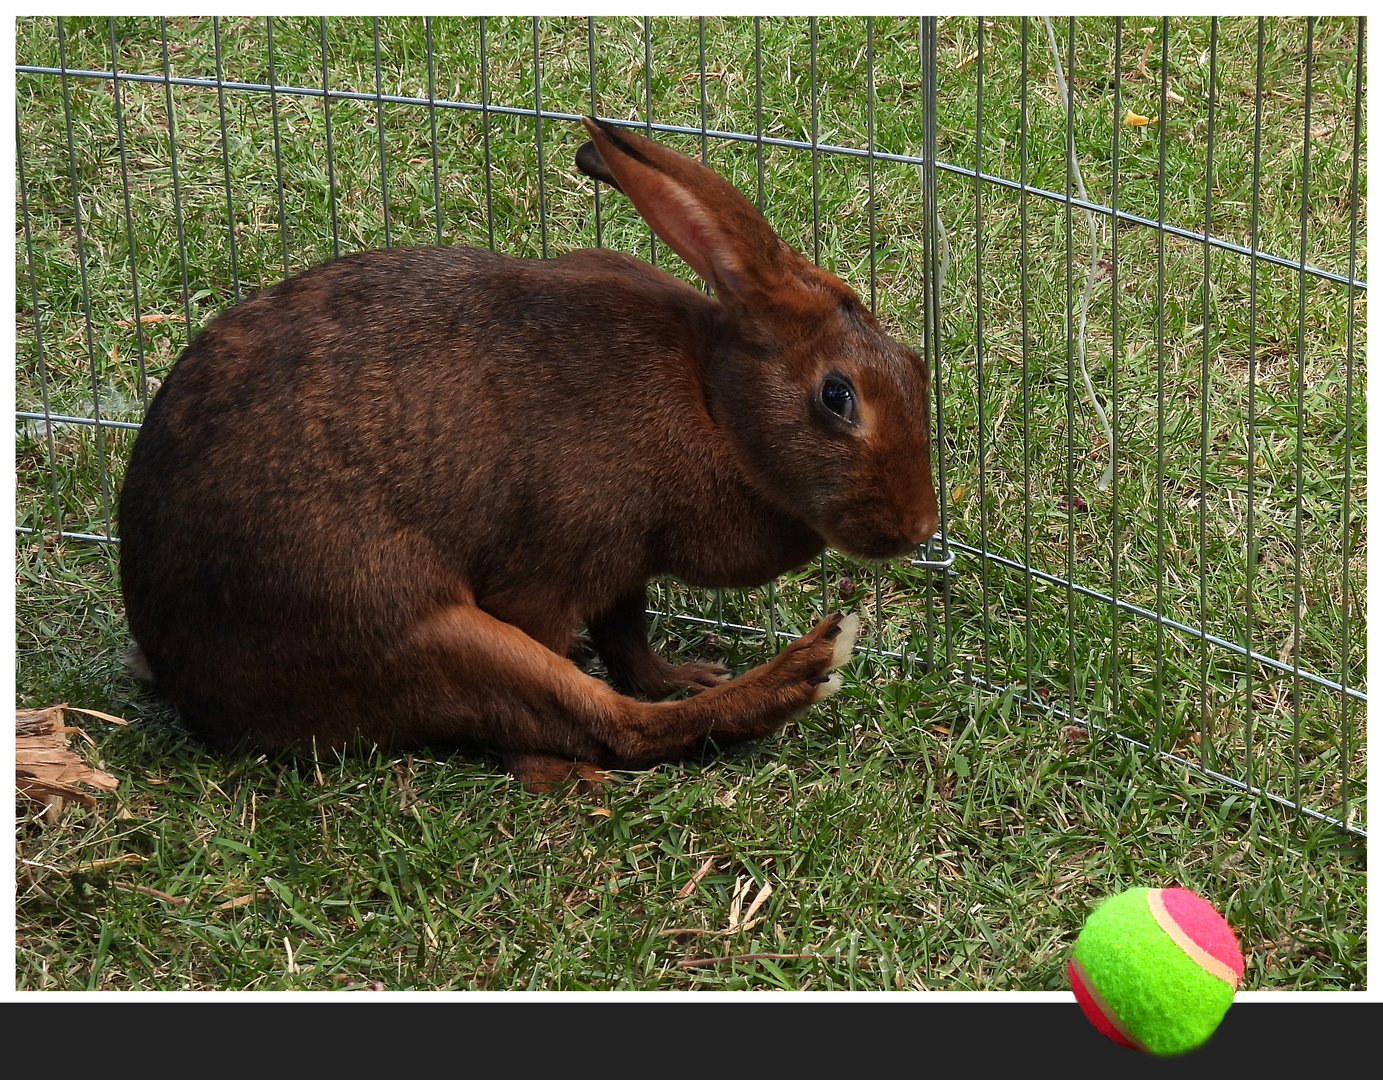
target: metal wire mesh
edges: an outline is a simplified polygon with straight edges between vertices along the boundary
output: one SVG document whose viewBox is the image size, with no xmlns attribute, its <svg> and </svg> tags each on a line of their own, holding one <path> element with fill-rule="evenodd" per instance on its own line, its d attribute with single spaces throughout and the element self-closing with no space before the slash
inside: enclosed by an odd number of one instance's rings
<svg viewBox="0 0 1383 1080">
<path fill-rule="evenodd" d="M 693 599 L 668 582 L 661 598 L 690 622 L 778 633 L 781 589 L 813 589 L 821 605 L 861 595 L 873 606 L 875 657 L 971 684 L 1156 749 L 1221 782 L 1364 834 L 1363 455 L 1363 19 L 995 20 L 771 19 L 42 19 L 17 22 L 17 56 L 19 532 L 117 543 L 113 506 L 130 441 L 159 378 L 200 324 L 247 293 L 341 251 L 403 243 L 473 243 L 532 257 L 596 243 L 623 247 L 681 274 L 638 218 L 571 170 L 580 114 L 591 111 L 702 156 L 757 201 L 787 240 L 847 279 L 936 372 L 937 472 L 944 534 L 896 581 L 836 556 L 752 602 L 732 596 Z"/>
</svg>

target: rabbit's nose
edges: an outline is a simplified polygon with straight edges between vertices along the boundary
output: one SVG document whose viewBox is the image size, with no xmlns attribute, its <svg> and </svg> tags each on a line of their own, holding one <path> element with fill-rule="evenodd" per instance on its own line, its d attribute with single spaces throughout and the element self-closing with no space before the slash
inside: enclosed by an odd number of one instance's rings
<svg viewBox="0 0 1383 1080">
<path fill-rule="evenodd" d="M 907 539 L 914 547 L 919 546 L 931 539 L 936 533 L 938 525 L 938 513 L 934 500 L 929 500 L 930 505 L 926 506 L 920 514 L 909 524 L 906 530 Z"/>
</svg>

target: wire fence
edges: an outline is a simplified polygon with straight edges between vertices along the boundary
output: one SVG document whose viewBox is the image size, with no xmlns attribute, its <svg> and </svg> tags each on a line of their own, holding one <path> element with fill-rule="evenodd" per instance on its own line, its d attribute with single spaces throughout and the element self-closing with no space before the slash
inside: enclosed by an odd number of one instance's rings
<svg viewBox="0 0 1383 1080">
<path fill-rule="evenodd" d="M 1225 786 L 1231 799 L 1264 796 L 1364 836 L 1365 686 L 1364 19 L 1231 19 L 313 19 L 259 19 L 32 18 L 17 21 L 17 530 L 38 540 L 118 543 L 115 503 L 130 442 L 159 379 L 201 324 L 248 293 L 342 251 L 409 243 L 472 243 L 534 258 L 595 244 L 621 247 L 685 276 L 632 212 L 572 169 L 582 113 L 595 113 L 703 157 L 763 207 L 782 237 L 844 278 L 936 371 L 936 464 L 943 532 L 897 574 L 828 555 L 812 575 L 778 583 L 753 604 L 689 597 L 669 582 L 659 605 L 694 623 L 776 633 L 791 591 L 873 604 L 875 656 L 970 684 L 994 706 L 1054 714 L 1153 749 Z"/>
</svg>

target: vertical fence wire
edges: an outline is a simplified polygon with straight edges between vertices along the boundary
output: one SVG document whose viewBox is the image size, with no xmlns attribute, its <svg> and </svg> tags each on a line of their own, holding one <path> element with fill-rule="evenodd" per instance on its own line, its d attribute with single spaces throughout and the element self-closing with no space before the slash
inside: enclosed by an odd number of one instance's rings
<svg viewBox="0 0 1383 1080">
<path fill-rule="evenodd" d="M 280 242 L 282 255 L 283 272 L 286 277 L 290 272 L 290 260 L 289 256 L 282 155 L 282 143 L 278 99 L 277 78 L 273 40 L 273 17 L 265 16 L 270 104 L 275 168 L 275 176 Z"/>
<path fill-rule="evenodd" d="M 600 111 L 597 84 L 596 44 L 594 17 L 587 17 L 587 51 L 590 105 L 590 116 L 595 117 L 600 116 Z M 591 177 L 590 184 L 593 194 L 593 217 L 595 233 L 595 247 L 602 247 L 602 220 L 601 183 Z M 703 129 L 704 127 L 704 39 L 702 70 Z M 704 135 L 703 137 L 703 159 L 704 157 Z M 493 237 L 490 246 L 493 248 Z M 481 23 L 483 32 L 483 17 Z"/>
<path fill-rule="evenodd" d="M 488 248 L 495 251 L 495 231 L 493 197 L 493 173 L 491 153 L 491 126 L 490 91 L 488 76 L 488 57 L 486 37 L 486 18 L 482 15 L 478 21 L 478 38 L 480 61 L 482 142 L 483 146 L 486 227 Z M 592 73 L 592 95 L 594 104 L 595 89 L 594 72 L 594 41 L 591 37 Z M 597 193 L 597 244 L 599 239 L 598 197 Z"/>
<path fill-rule="evenodd" d="M 1314 17 L 1308 16 L 1306 22 L 1300 221 L 1297 330 L 1297 369 L 1295 405 L 1296 441 L 1294 457 L 1295 500 L 1294 511 L 1294 570 L 1292 648 L 1292 732 L 1293 802 L 1301 803 L 1300 751 L 1301 747 L 1302 667 L 1301 663 L 1302 637 L 1301 614 L 1305 602 L 1303 567 L 1303 504 L 1304 478 L 1303 457 L 1306 427 L 1305 395 L 1306 373 L 1307 265 L 1310 218 L 1311 168 L 1311 133 L 1314 54 Z"/>
<path fill-rule="evenodd" d="M 706 66 L 705 17 L 701 15 L 697 21 L 698 59 L 698 79 L 699 107 L 698 111 L 700 159 L 703 165 L 708 163 L 708 74 Z"/>
<path fill-rule="evenodd" d="M 865 17 L 866 42 L 865 46 L 866 68 L 866 144 L 868 228 L 869 306 L 871 313 L 877 313 L 876 218 L 876 195 L 875 120 L 874 112 L 875 94 L 873 17 Z"/>
<path fill-rule="evenodd" d="M 1110 245 L 1108 271 L 1108 289 L 1110 297 L 1110 445 L 1107 452 L 1109 457 L 1110 553 L 1109 585 L 1110 641 L 1109 685 L 1106 706 L 1108 719 L 1112 723 L 1122 712 L 1121 687 L 1120 607 L 1120 480 L 1118 464 L 1120 422 L 1118 386 L 1120 345 L 1119 236 L 1117 214 L 1119 209 L 1121 136 L 1122 129 L 1121 94 L 1123 75 L 1122 41 L 1123 21 L 1122 16 L 1114 16 L 1114 57 L 1112 87 L 1110 186 Z"/>
<path fill-rule="evenodd" d="M 1029 229 L 1028 220 L 1029 204 L 1028 181 L 1029 157 L 1029 18 L 1023 15 L 1020 26 L 1019 127 L 1019 181 L 1018 204 L 1019 226 L 1019 311 L 1022 423 L 1023 478 L 1023 541 L 1024 565 L 1032 566 L 1033 487 L 1032 476 L 1031 411 L 1032 402 L 1029 312 L 1028 243 Z M 1029 696 L 1035 691 L 1033 635 L 1033 576 L 1024 574 L 1024 689 Z"/>
<path fill-rule="evenodd" d="M 1350 566 L 1357 535 L 1352 522 L 1352 500 L 1354 437 L 1353 391 L 1354 386 L 1356 287 L 1354 283 L 1358 256 L 1359 188 L 1363 91 L 1362 78 L 1364 63 L 1364 17 L 1359 17 L 1356 23 L 1356 51 L 1354 63 L 1354 88 L 1350 194 L 1350 215 L 1346 327 L 1345 443 L 1341 523 L 1341 623 L 1340 664 L 1342 688 L 1340 694 L 1341 770 L 1341 816 L 1347 822 L 1352 820 L 1350 763 L 1353 749 L 1351 743 L 1353 707 L 1347 692 L 1350 682 L 1351 632 L 1353 624 L 1350 615 L 1352 598 Z"/>
<path fill-rule="evenodd" d="M 942 293 L 945 283 L 945 233 L 940 219 L 937 183 L 937 84 L 938 48 L 936 17 L 922 17 L 919 27 L 919 48 L 922 70 L 922 108 L 923 122 L 921 158 L 923 272 L 922 291 L 922 358 L 928 369 L 934 410 L 934 462 L 940 534 L 948 536 L 949 494 L 947 465 L 942 360 Z M 953 669 L 956 663 L 948 559 L 940 570 L 928 570 L 928 585 L 940 597 L 944 631 L 936 635 L 934 606 L 929 597 L 926 651 L 927 667 L 934 670 L 936 663 L 933 642 L 938 635 L 943 643 L 946 667 Z"/>
<path fill-rule="evenodd" d="M 645 128 L 644 135 L 648 138 L 653 138 L 653 115 L 651 41 L 651 21 L 649 16 L 642 16 L 642 22 L 644 123 Z M 656 235 L 650 226 L 649 233 L 649 263 L 658 267 L 658 245 Z"/>
<path fill-rule="evenodd" d="M 131 275 L 131 296 L 136 345 L 136 360 L 139 398 L 142 412 L 148 408 L 148 385 L 145 365 L 144 334 L 139 290 L 138 249 L 134 235 L 122 93 L 119 77 L 111 79 L 111 88 L 116 124 L 118 154 L 120 163 L 121 189 L 126 241 Z M 107 18 L 107 25 L 112 73 L 118 73 L 118 49 L 113 18 Z"/>
<path fill-rule="evenodd" d="M 436 65 L 433 38 L 433 25 L 431 17 L 424 17 L 424 25 L 427 79 L 427 91 L 431 157 L 433 176 L 433 213 L 437 245 L 443 244 L 442 203 L 442 194 L 440 173 L 439 146 L 437 134 L 437 102 L 435 72 Z"/>
<path fill-rule="evenodd" d="M 1199 493 L 1197 512 L 1198 539 L 1201 568 L 1199 579 L 1199 619 L 1202 626 L 1208 625 L 1209 613 L 1208 598 L 1207 531 L 1209 491 L 1208 470 L 1211 383 L 1210 362 L 1212 352 L 1211 285 L 1211 247 L 1202 243 L 1202 319 L 1201 348 Z M 1207 132 L 1204 174 L 1203 231 L 1207 238 L 1212 235 L 1211 224 L 1214 211 L 1215 130 L 1216 110 L 1215 85 L 1215 67 L 1217 40 L 1217 21 L 1212 16 L 1210 27 L 1210 72 L 1207 91 Z M 1199 644 L 1199 712 L 1201 745 L 1211 749 L 1213 745 L 1210 735 L 1211 707 L 1209 697 L 1209 670 L 1210 660 L 1208 644 L 1202 637 Z"/>
<path fill-rule="evenodd" d="M 865 16 L 866 107 L 866 146 L 867 176 L 869 305 L 871 314 L 877 314 L 878 294 L 877 241 L 877 201 L 875 99 L 876 95 L 874 25 L 872 17 Z M 881 650 L 885 646 L 884 623 L 882 611 L 883 578 L 880 566 L 876 563 L 872 572 L 875 607 L 872 633 Z"/>
<path fill-rule="evenodd" d="M 984 142 L 985 130 L 984 99 L 985 19 L 976 17 L 974 181 L 973 185 L 975 344 L 977 451 L 978 466 L 976 482 L 979 505 L 980 548 L 989 551 L 988 476 L 989 457 L 986 370 L 984 270 Z M 994 637 L 990 614 L 992 602 L 988 560 L 980 560 L 980 579 L 982 640 L 987 643 Z M 986 647 L 980 659 L 985 684 L 992 683 L 991 650 Z"/>
<path fill-rule="evenodd" d="M 319 16 L 319 26 L 322 74 L 322 104 L 324 124 L 324 134 L 333 258 L 341 255 L 331 115 L 331 102 L 326 25 L 326 17 Z"/>
<path fill-rule="evenodd" d="M 756 15 L 753 19 L 754 31 L 754 53 L 755 177 L 756 205 L 761 214 L 765 212 L 764 177 L 763 73 L 762 54 L 762 18 Z M 779 641 L 778 624 L 778 596 L 776 582 L 770 581 L 766 587 L 768 632 L 768 639 L 772 647 L 776 649 Z"/>
<path fill-rule="evenodd" d="M 1167 146 L 1169 21 L 1165 15 L 1161 21 L 1161 58 L 1159 80 L 1157 209 L 1156 252 L 1156 313 L 1155 332 L 1156 394 L 1156 483 L 1155 518 L 1156 526 L 1154 610 L 1161 616 L 1165 615 L 1166 546 L 1166 405 L 1166 303 L 1166 150 Z M 1163 747 L 1165 708 L 1165 628 L 1160 618 L 1154 625 L 1154 723 L 1153 746 Z"/>
<path fill-rule="evenodd" d="M 35 360 L 39 376 L 40 397 L 43 417 L 42 430 L 46 451 L 47 468 L 50 490 L 50 514 L 54 531 L 61 531 L 65 519 L 58 488 L 57 457 L 54 436 L 47 364 L 43 343 L 42 311 L 34 262 L 33 236 L 24 163 L 24 142 L 18 107 L 16 107 L 16 168 L 23 226 L 25 259 L 30 291 L 34 326 Z"/>
<path fill-rule="evenodd" d="M 1256 24 L 1255 55 L 1254 134 L 1251 188 L 1248 335 L 1246 530 L 1250 542 L 1246 558 L 1245 589 L 1245 622 L 1244 641 L 1246 648 L 1244 712 L 1244 781 L 1251 787 L 1255 785 L 1253 746 L 1255 735 L 1254 703 L 1257 671 L 1251 652 L 1255 614 L 1255 594 L 1258 548 L 1254 542 L 1256 501 L 1255 491 L 1257 450 L 1258 343 L 1257 339 L 1259 246 L 1265 44 L 1265 18 L 1260 16 Z"/>
<path fill-rule="evenodd" d="M 764 176 L 763 109 L 762 36 L 762 18 L 756 15 L 753 19 L 754 29 L 754 53 L 755 75 L 754 79 L 755 107 L 755 153 L 756 205 L 761 214 L 765 212 Z"/>
<path fill-rule="evenodd" d="M 1065 347 L 1066 467 L 1065 471 L 1066 547 L 1066 613 L 1068 692 L 1069 707 L 1075 712 L 1079 707 L 1076 654 L 1076 594 L 1075 461 L 1075 400 L 1070 388 L 1075 387 L 1076 311 L 1073 269 L 1075 260 L 1074 235 L 1075 152 L 1074 107 L 1064 109 L 1065 127 L 1065 198 L 1064 205 Z M 1066 70 L 1075 70 L 1075 19 L 1068 16 Z"/>
<path fill-rule="evenodd" d="M 219 17 L 212 18 L 213 45 L 216 76 L 217 104 L 222 160 L 227 227 L 227 232 L 233 300 L 237 302 L 241 299 L 235 218 L 225 97 L 225 84 L 222 57 L 220 22 Z M 380 127 L 382 139 L 382 123 Z"/>
<path fill-rule="evenodd" d="M 373 61 L 375 89 L 375 102 L 376 130 L 378 145 L 380 180 L 381 214 L 386 249 L 393 247 L 392 236 L 387 154 L 383 105 L 382 68 L 378 17 L 372 17 Z"/>
<path fill-rule="evenodd" d="M 57 17 L 56 24 L 59 61 L 62 70 L 61 83 L 71 200 L 79 275 L 88 369 L 90 374 L 91 414 L 94 425 L 102 513 L 106 539 L 113 535 L 111 524 L 111 493 L 107 468 L 106 438 L 100 398 L 100 382 L 97 365 L 85 236 L 82 191 L 78 178 L 77 160 L 66 54 L 66 37 L 62 17 Z"/>
<path fill-rule="evenodd" d="M 810 113 L 812 245 L 814 264 L 820 265 L 822 252 L 822 234 L 820 204 L 820 114 L 817 39 L 817 16 L 809 16 L 808 21 L 809 59 L 809 91 Z M 824 618 L 831 609 L 828 553 L 824 548 L 819 558 L 821 603 L 817 612 Z M 705 157 L 703 140 L 703 162 Z"/>
<path fill-rule="evenodd" d="M 533 96 L 535 113 L 534 126 L 538 189 L 538 209 L 541 256 L 546 259 L 549 253 L 548 244 L 548 219 L 546 189 L 543 126 L 541 60 L 540 55 L 539 20 L 535 15 L 532 19 L 532 50 Z"/>
<path fill-rule="evenodd" d="M 160 36 L 161 42 L 170 173 L 175 225 L 178 243 L 179 265 L 184 313 L 184 341 L 189 344 L 194 327 L 191 303 L 191 290 L 189 285 L 186 237 L 181 191 L 171 65 L 166 19 L 160 17 Z"/>
</svg>

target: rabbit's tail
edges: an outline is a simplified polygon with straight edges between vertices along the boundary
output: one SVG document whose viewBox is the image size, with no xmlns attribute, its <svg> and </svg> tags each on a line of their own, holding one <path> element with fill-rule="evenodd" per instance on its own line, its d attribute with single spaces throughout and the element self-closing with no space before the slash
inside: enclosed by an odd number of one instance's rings
<svg viewBox="0 0 1383 1080">
<path fill-rule="evenodd" d="M 133 677 L 142 682 L 152 683 L 156 680 L 141 647 L 136 643 L 130 645 L 121 658 L 123 665 Z"/>
</svg>

